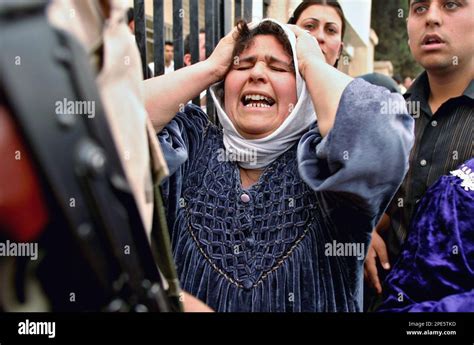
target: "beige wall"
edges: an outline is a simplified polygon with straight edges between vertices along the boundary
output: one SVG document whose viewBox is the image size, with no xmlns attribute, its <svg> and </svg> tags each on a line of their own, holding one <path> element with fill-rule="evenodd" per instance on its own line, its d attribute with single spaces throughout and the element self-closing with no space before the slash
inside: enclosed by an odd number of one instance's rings
<svg viewBox="0 0 474 345">
<path fill-rule="evenodd" d="M 375 61 L 374 64 L 374 72 L 380 73 L 391 77 L 392 75 L 393 77 L 393 65 L 391 61 Z"/>
<path fill-rule="evenodd" d="M 292 7 L 290 2 L 274 0 L 271 0 L 270 4 L 268 8 L 268 17 L 273 18 L 281 22 L 287 22 L 292 11 L 294 7 Z"/>
<path fill-rule="evenodd" d="M 374 61 L 375 47 L 378 43 L 378 38 L 375 32 L 371 29 L 369 45 L 359 45 L 354 48 L 354 53 L 350 63 L 346 71 L 344 72 L 354 77 L 360 76 L 365 74 L 374 72 Z"/>
</svg>

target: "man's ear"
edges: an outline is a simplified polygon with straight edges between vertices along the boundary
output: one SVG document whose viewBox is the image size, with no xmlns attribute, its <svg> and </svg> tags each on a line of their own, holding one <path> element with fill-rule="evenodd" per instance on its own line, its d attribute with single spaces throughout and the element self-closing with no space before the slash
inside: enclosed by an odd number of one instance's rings
<svg viewBox="0 0 474 345">
<path fill-rule="evenodd" d="M 192 61 L 191 58 L 191 54 L 187 53 L 189 54 L 185 54 L 183 57 L 183 61 L 186 66 L 190 66 Z"/>
</svg>

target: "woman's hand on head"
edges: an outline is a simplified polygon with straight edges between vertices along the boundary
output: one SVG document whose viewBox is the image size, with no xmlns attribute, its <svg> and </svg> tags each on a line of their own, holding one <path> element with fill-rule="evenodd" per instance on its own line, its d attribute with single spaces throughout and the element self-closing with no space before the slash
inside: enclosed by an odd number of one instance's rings
<svg viewBox="0 0 474 345">
<path fill-rule="evenodd" d="M 146 108 L 154 126 L 155 130 L 159 133 L 173 118 L 176 114 L 187 102 L 195 97 L 215 83 L 223 79 L 233 62 L 233 53 L 237 36 L 237 30 L 235 29 L 221 40 L 210 57 L 206 60 L 175 71 L 174 72 L 144 81 L 144 92 Z"/>
<path fill-rule="evenodd" d="M 317 41 L 308 31 L 304 30 L 299 27 L 295 25 L 288 25 L 289 28 L 295 33 L 297 41 L 296 42 L 296 53 L 298 60 L 298 67 L 301 75 L 305 79 L 305 73 L 308 62 L 312 61 L 319 60 L 324 63 L 326 62 L 324 55 Z"/>
<path fill-rule="evenodd" d="M 217 80 L 222 80 L 231 66 L 234 61 L 233 53 L 238 33 L 237 32 L 237 26 L 231 32 L 221 39 L 211 55 L 207 60 L 213 67 L 214 72 Z"/>
<path fill-rule="evenodd" d="M 294 25 L 289 25 L 290 29 L 294 32 L 297 38 L 296 46 L 298 62 L 300 73 L 305 81 L 318 117 L 318 127 L 321 134 L 324 138 L 334 126 L 336 115 L 342 95 L 346 87 L 353 79 L 346 75 L 327 63 L 324 55 L 316 39 L 308 32 Z"/>
</svg>

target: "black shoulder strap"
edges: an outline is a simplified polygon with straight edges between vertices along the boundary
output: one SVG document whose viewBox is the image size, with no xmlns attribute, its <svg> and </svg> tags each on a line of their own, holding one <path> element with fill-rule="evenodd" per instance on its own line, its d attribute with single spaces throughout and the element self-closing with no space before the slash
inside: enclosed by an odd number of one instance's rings
<svg viewBox="0 0 474 345">
<path fill-rule="evenodd" d="M 86 261 L 98 280 L 106 298 L 103 304 L 111 309 L 120 304 L 120 309 L 166 311 L 170 308 L 136 203 L 125 176 L 104 112 L 86 54 L 78 42 L 68 34 L 51 28 L 45 16 L 45 2 L 35 2 L 37 6 L 31 6 L 26 9 L 20 5 L 15 9 L 13 4 L 0 7 L 0 84 L 6 97 L 6 101 L 24 136 L 48 191 L 52 193 L 53 209 L 58 209 L 65 220 L 67 230 L 83 256 L 76 259 Z M 70 115 L 58 112 L 61 104 L 92 104 L 95 110 L 93 119 L 85 113 Z M 74 199 L 74 207 L 70 206 Z"/>
</svg>

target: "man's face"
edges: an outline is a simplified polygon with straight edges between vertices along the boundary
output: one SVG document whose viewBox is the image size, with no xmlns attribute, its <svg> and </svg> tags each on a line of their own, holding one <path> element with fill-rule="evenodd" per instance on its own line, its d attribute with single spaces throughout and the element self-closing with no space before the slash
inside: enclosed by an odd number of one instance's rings
<svg viewBox="0 0 474 345">
<path fill-rule="evenodd" d="M 411 0 L 410 5 L 410 11 L 407 23 L 410 49 L 415 59 L 428 71 L 449 71 L 460 67 L 473 70 L 474 42 L 474 8 L 472 0 Z"/>
<path fill-rule="evenodd" d="M 206 60 L 206 48 L 205 33 L 200 33 L 199 36 L 199 62 Z M 191 55 L 192 54 L 188 53 L 184 55 L 184 64 L 185 66 L 189 66 L 192 64 L 192 60 Z"/>
<path fill-rule="evenodd" d="M 174 50 L 173 46 L 169 45 L 165 45 L 165 47 L 164 56 L 166 65 L 169 65 L 173 59 L 174 55 Z"/>
</svg>

